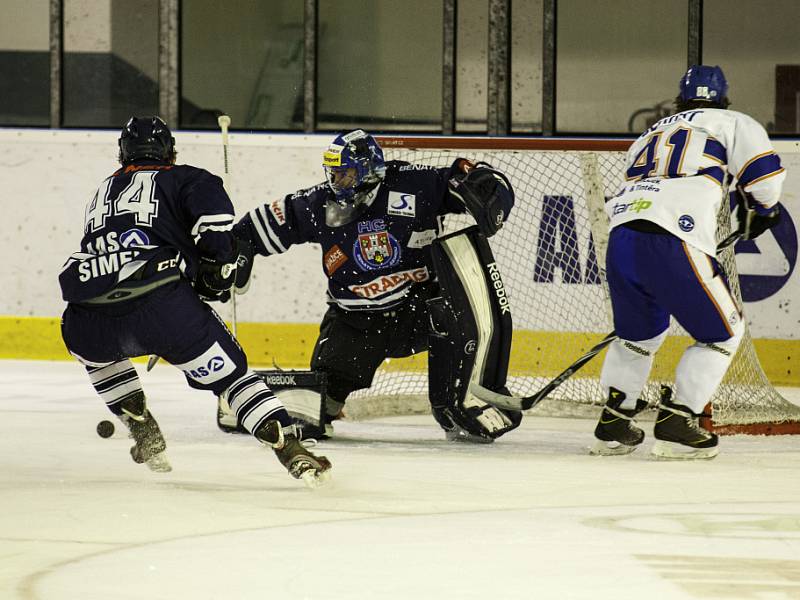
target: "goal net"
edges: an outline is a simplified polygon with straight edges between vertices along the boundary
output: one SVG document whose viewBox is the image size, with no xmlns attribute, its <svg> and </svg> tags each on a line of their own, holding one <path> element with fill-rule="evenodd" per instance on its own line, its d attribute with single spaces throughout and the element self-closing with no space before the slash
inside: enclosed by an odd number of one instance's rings
<svg viewBox="0 0 800 600">
<path fill-rule="evenodd" d="M 603 207 L 604 198 L 616 192 L 628 142 L 597 140 L 518 140 L 483 138 L 380 137 L 387 159 L 446 167 L 458 156 L 491 164 L 509 177 L 516 191 L 516 205 L 505 227 L 490 240 L 512 307 L 514 335 L 507 387 L 517 396 L 533 394 L 614 329 L 603 266 L 607 236 L 607 220 Z M 712 400 L 713 428 L 720 433 L 800 433 L 800 408 L 786 401 L 768 381 L 760 365 L 748 330 L 725 378 Z M 413 400 L 427 397 L 427 362 L 425 354 L 406 359 L 384 362 L 371 389 L 358 392 L 355 398 L 376 398 L 397 403 L 399 410 Z M 606 400 L 598 383 L 604 352 L 557 389 L 533 411 L 568 416 L 586 414 Z M 657 355 L 643 398 L 652 406 L 657 405 L 660 383 L 671 384 L 677 362 L 685 348 L 693 342 L 673 319 L 667 340 Z M 733 250 L 729 247 L 720 258 L 738 299 L 741 295 Z M 725 202 L 719 219 L 718 240 L 730 233 L 730 214 Z M 469 217 L 446 218 L 448 231 L 469 225 Z"/>
</svg>

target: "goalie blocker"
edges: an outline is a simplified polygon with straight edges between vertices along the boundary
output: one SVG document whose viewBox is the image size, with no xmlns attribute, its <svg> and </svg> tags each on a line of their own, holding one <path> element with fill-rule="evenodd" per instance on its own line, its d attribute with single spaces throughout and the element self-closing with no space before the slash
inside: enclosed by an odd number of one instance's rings
<svg viewBox="0 0 800 600">
<path fill-rule="evenodd" d="M 429 342 L 429 394 L 434 417 L 445 430 L 448 439 L 458 441 L 489 442 L 518 426 L 522 417 L 522 412 L 497 408 L 483 401 L 470 391 L 471 382 L 495 391 L 506 391 L 505 387 L 512 336 L 512 320 L 510 307 L 500 273 L 486 238 L 476 226 L 436 239 L 432 245 L 432 257 L 441 288 L 441 296 L 428 301 L 432 331 Z"/>
<path fill-rule="evenodd" d="M 327 376 L 324 372 L 284 370 L 254 370 L 283 404 L 293 421 L 302 429 L 304 438 L 321 438 L 326 436 L 324 416 L 324 403 L 327 381 Z M 228 433 L 248 433 L 244 427 L 237 421 L 236 416 L 230 408 L 227 399 L 224 395 L 219 397 L 217 415 L 217 424 L 220 429 Z"/>
</svg>

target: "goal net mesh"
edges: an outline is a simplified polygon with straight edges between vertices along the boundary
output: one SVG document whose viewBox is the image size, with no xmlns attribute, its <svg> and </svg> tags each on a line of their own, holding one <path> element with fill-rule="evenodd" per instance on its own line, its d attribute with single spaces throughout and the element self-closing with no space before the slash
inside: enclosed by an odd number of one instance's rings
<svg viewBox="0 0 800 600">
<path fill-rule="evenodd" d="M 415 148 L 414 138 L 381 138 L 387 159 L 445 167 L 458 157 L 487 162 L 508 175 L 516 191 L 516 204 L 505 227 L 490 240 L 513 309 L 514 335 L 507 387 L 517 396 L 532 395 L 613 329 L 603 266 L 607 219 L 597 216 L 597 197 L 613 195 L 623 169 L 624 151 L 475 149 L 463 149 Z M 763 374 L 748 330 L 725 378 L 712 400 L 714 427 L 800 421 L 800 408 L 784 400 Z M 377 374 L 372 388 L 357 393 L 356 397 L 365 399 L 379 396 L 400 402 L 427 397 L 427 365 L 426 354 L 407 359 L 386 361 Z M 556 389 L 535 411 L 560 415 L 585 414 L 605 401 L 599 382 L 604 352 Z M 660 384 L 670 384 L 680 355 L 693 341 L 673 319 L 667 340 L 657 355 L 643 398 L 651 405 L 657 404 Z M 728 248 L 720 257 L 737 298 L 741 297 L 733 250 Z M 719 219 L 718 240 L 730 233 L 730 215 L 726 205 Z M 470 224 L 469 217 L 456 216 L 445 220 L 449 232 Z M 593 217 L 591 199 L 593 186 L 596 190 Z M 587 172 L 587 164 L 596 166 Z"/>
</svg>

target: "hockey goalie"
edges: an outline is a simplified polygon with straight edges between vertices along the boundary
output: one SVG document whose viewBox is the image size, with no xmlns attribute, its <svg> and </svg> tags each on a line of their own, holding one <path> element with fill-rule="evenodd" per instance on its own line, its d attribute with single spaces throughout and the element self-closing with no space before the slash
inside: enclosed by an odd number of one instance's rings
<svg viewBox="0 0 800 600">
<path fill-rule="evenodd" d="M 487 240 L 502 227 L 514 204 L 514 192 L 507 178 L 489 165 L 459 158 L 446 168 L 384 160 L 382 149 L 373 137 L 359 129 L 336 137 L 322 156 L 327 181 L 251 210 L 233 229 L 247 255 L 239 261 L 252 267 L 253 255 L 266 256 L 283 253 L 295 244 L 314 243 L 321 245 L 323 270 L 328 280 L 326 309 L 309 368 L 326 376 L 322 427 L 305 426 L 304 435 L 318 437 L 331 432 L 330 423 L 341 416 L 349 394 L 371 386 L 374 374 L 383 361 L 429 351 L 429 397 L 433 416 L 451 441 L 490 442 L 521 424 L 521 413 L 493 407 L 469 393 L 471 381 L 498 392 L 505 388 L 512 332 L 511 314 L 500 274 Z M 467 212 L 474 217 L 476 225 L 448 236 L 442 235 L 445 215 Z M 237 290 L 246 290 L 250 268 L 239 268 Z"/>
</svg>

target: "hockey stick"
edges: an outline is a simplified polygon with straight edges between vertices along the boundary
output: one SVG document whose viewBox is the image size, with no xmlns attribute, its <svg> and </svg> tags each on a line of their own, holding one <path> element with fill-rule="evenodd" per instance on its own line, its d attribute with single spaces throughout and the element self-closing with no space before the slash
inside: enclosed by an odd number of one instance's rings
<svg viewBox="0 0 800 600">
<path fill-rule="evenodd" d="M 736 189 L 739 196 L 739 201 L 744 209 L 743 222 L 737 223 L 737 230 L 731 233 L 717 245 L 717 253 L 734 244 L 742 237 L 748 239 L 752 219 L 755 214 L 751 197 L 741 186 L 737 184 Z"/>
<path fill-rule="evenodd" d="M 616 339 L 616 332 L 611 332 L 602 340 L 574 362 L 566 369 L 535 393 L 529 396 L 523 397 L 508 396 L 490 390 L 473 382 L 469 387 L 470 392 L 480 400 L 497 407 L 510 410 L 527 410 L 535 406 Z"/>
<path fill-rule="evenodd" d="M 488 389 L 474 382 L 470 383 L 469 391 L 480 400 L 499 408 L 518 411 L 527 410 L 537 405 L 553 391 L 591 360 L 605 348 L 618 338 L 615 332 L 611 332 L 599 342 L 538 391 L 530 396 L 520 397 L 505 395 Z M 729 235 L 717 245 L 717 253 L 735 243 L 743 234 L 738 231 Z"/>
<path fill-rule="evenodd" d="M 223 146 L 224 172 L 223 182 L 225 187 L 230 187 L 228 182 L 229 176 L 228 145 L 228 128 L 231 122 L 229 115 L 220 115 L 218 118 L 218 124 L 221 130 Z M 236 337 L 237 329 L 237 317 L 235 291 L 231 293 L 232 311 L 232 328 L 234 337 Z M 159 360 L 160 356 L 154 354 L 149 356 L 146 368 L 148 372 L 152 370 Z"/>
<path fill-rule="evenodd" d="M 723 250 L 732 245 L 739 240 L 743 236 L 742 232 L 738 231 L 734 231 L 717 245 L 717 253 Z"/>
<path fill-rule="evenodd" d="M 230 196 L 230 181 L 228 128 L 232 119 L 227 115 L 224 114 L 219 116 L 217 120 L 221 131 L 223 148 L 223 164 L 224 168 L 223 181 L 224 185 Z M 230 297 L 232 313 L 232 333 L 235 338 L 237 335 L 237 316 L 236 293 L 232 288 Z"/>
</svg>

